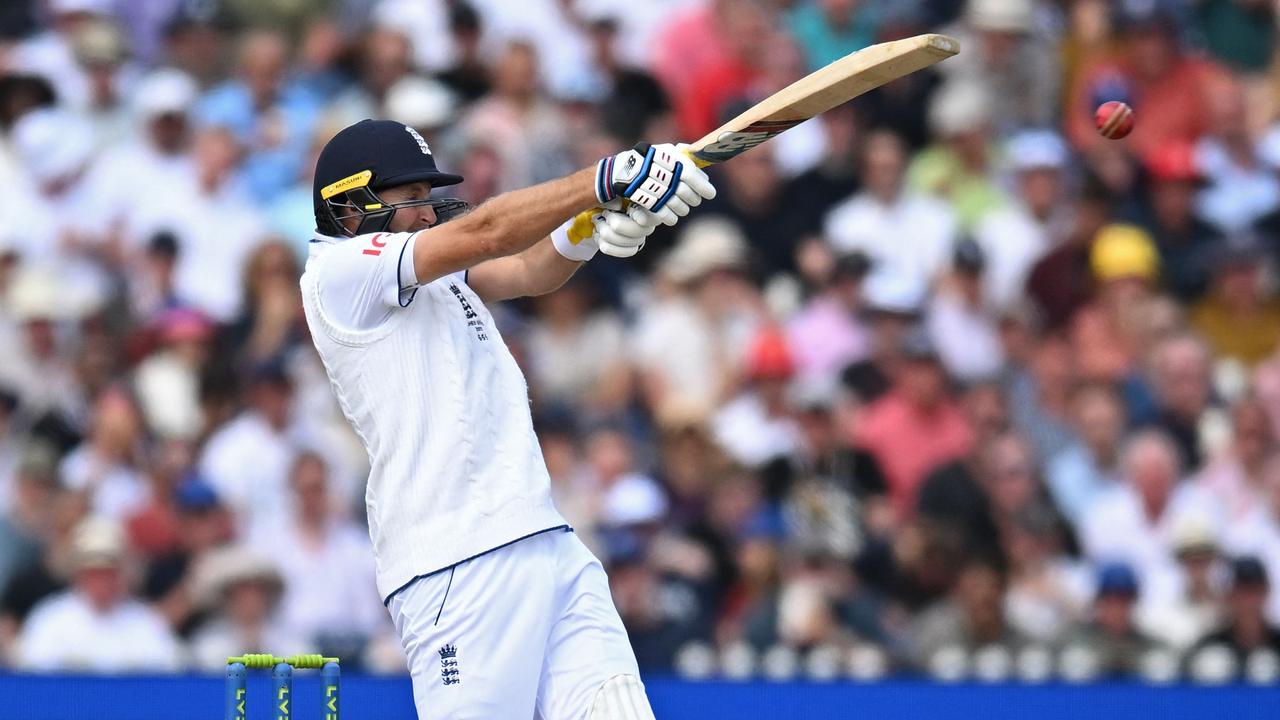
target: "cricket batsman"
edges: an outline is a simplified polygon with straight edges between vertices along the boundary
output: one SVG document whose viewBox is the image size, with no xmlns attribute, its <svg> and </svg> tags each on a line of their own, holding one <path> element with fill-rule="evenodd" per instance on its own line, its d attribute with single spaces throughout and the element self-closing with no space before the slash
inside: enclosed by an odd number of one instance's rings
<svg viewBox="0 0 1280 720">
<path fill-rule="evenodd" d="M 658 224 L 672 225 L 715 192 L 706 175 L 675 145 L 640 145 L 562 178 L 501 195 L 469 210 L 461 201 L 432 198 L 437 189 L 461 182 L 462 177 L 438 170 L 427 141 L 410 127 L 391 121 L 364 120 L 340 131 L 318 155 L 313 198 L 317 227 L 301 283 L 307 322 L 341 408 L 372 458 L 366 500 L 380 592 L 397 627 L 411 670 L 417 713 L 424 720 L 483 718 L 487 720 L 649 720 L 653 718 L 623 624 L 613 604 L 605 571 L 551 503 L 549 477 L 532 424 L 526 382 L 486 308 L 487 302 L 546 293 L 559 287 L 599 250 L 622 258 L 636 254 Z"/>
</svg>

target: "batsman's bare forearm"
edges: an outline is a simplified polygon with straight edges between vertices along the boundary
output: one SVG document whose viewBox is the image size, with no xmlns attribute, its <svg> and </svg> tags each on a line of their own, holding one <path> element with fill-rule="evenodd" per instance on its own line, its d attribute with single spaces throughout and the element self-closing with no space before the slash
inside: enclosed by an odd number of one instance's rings
<svg viewBox="0 0 1280 720">
<path fill-rule="evenodd" d="M 512 256 L 496 258 L 471 268 L 467 276 L 467 283 L 485 302 L 546 294 L 560 288 L 584 263 L 567 259 L 556 250 L 552 240 L 548 237 L 522 252 Z"/>
<path fill-rule="evenodd" d="M 487 201 L 468 214 L 454 221 L 421 232 L 414 246 L 414 267 L 420 284 L 457 271 L 474 267 L 483 262 L 521 253 L 545 238 L 564 221 L 598 203 L 594 189 L 595 169 L 588 168 L 559 179 L 504 194 Z"/>
</svg>

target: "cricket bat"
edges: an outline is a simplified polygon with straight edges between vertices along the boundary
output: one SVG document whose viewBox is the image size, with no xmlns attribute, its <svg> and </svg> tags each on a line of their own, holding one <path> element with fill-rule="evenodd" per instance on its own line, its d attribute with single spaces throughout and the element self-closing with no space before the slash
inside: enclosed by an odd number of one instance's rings
<svg viewBox="0 0 1280 720">
<path fill-rule="evenodd" d="M 889 82 L 933 65 L 960 52 L 960 43 L 955 39 L 941 34 L 924 34 L 909 38 L 877 44 L 852 53 L 790 84 L 690 145 L 688 151 L 700 167 L 728 160 L 805 121 Z"/>
<path fill-rule="evenodd" d="M 940 34 L 924 34 L 908 38 L 877 44 L 849 54 L 790 84 L 690 145 L 685 152 L 701 167 L 726 161 L 809 119 L 894 80 L 926 68 L 958 53 L 961 46 L 956 39 Z M 599 209 L 586 211 L 577 216 L 570 232 L 570 239 L 591 237 L 591 218 Z"/>
</svg>

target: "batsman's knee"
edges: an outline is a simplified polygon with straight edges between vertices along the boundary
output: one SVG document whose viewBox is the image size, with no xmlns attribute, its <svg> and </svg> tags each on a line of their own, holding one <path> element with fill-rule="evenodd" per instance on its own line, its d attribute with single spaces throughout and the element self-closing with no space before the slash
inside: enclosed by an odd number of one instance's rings
<svg viewBox="0 0 1280 720">
<path fill-rule="evenodd" d="M 637 676 L 624 674 L 614 676 L 602 684 L 596 692 L 588 720 L 655 720 L 653 712 L 646 697 L 643 684 Z"/>
</svg>

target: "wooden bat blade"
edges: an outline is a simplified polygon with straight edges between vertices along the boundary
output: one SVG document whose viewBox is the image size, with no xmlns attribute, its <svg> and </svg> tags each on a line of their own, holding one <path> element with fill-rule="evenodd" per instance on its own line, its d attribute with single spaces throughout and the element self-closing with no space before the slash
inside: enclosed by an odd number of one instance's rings
<svg viewBox="0 0 1280 720">
<path fill-rule="evenodd" d="M 850 54 L 794 82 L 690 145 L 688 152 L 700 166 L 723 162 L 815 116 L 896 79 L 923 69 L 958 53 L 961 45 L 953 38 L 938 34 L 927 34 L 871 46 Z"/>
</svg>

